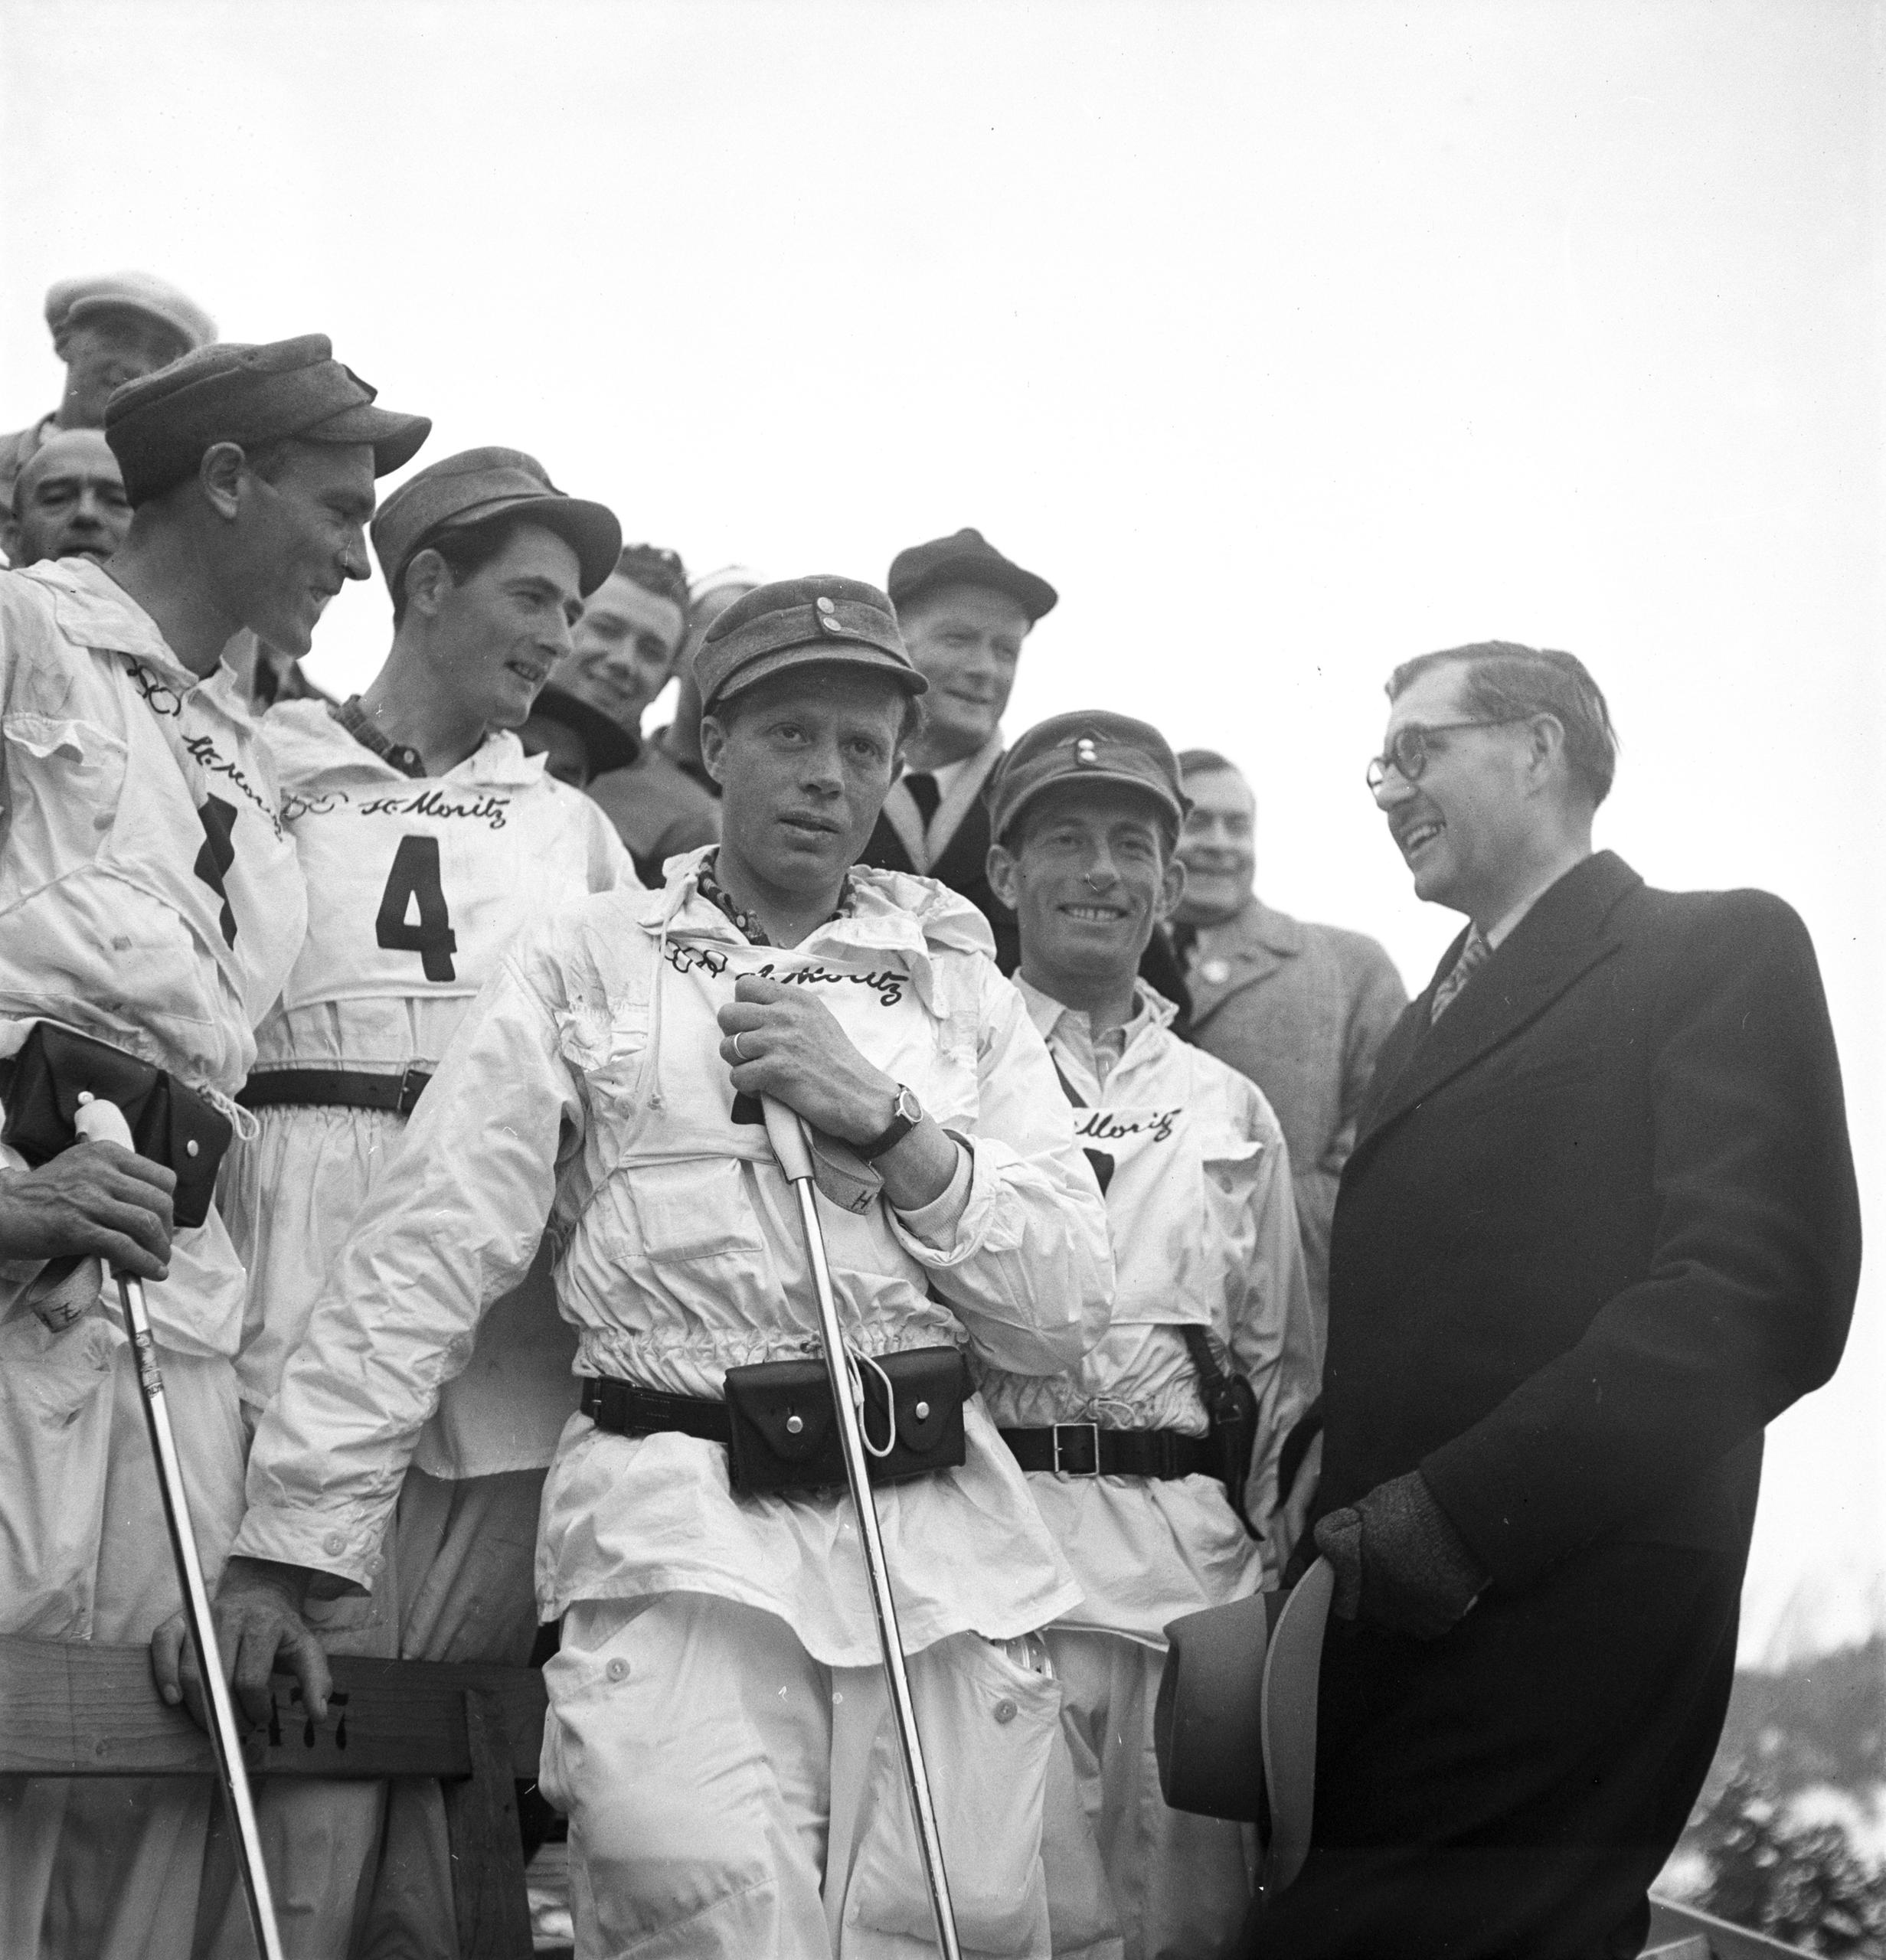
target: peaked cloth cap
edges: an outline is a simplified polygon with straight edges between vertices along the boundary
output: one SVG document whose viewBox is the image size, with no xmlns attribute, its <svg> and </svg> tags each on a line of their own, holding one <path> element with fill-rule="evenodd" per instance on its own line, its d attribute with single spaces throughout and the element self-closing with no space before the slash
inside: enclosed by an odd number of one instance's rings
<svg viewBox="0 0 1886 1960">
<path fill-rule="evenodd" d="M 761 585 L 727 607 L 708 629 L 696 660 L 696 675 L 704 711 L 773 674 L 797 666 L 843 666 L 874 670 L 887 675 L 913 695 L 927 692 L 928 683 L 910 662 L 891 602 L 882 591 L 862 582 L 827 574 Z"/>
<path fill-rule="evenodd" d="M 109 311 L 129 311 L 157 322 L 175 335 L 183 352 L 193 351 L 216 340 L 216 326 L 210 315 L 178 288 L 147 273 L 129 270 L 112 273 L 67 279 L 54 283 L 45 296 L 44 314 L 56 349 L 60 351 L 68 330 L 88 317 Z"/>
<path fill-rule="evenodd" d="M 456 453 L 414 474 L 387 498 L 372 521 L 370 534 L 388 585 L 397 594 L 405 567 L 417 552 L 445 533 L 504 514 L 522 514 L 567 541 L 579 558 L 580 592 L 587 598 L 614 572 L 623 547 L 620 526 L 613 511 L 600 503 L 576 498 L 557 488 L 538 459 L 520 450 L 487 446 Z"/>
<path fill-rule="evenodd" d="M 1155 727 L 1133 718 L 1107 711 L 1086 710 L 1050 717 L 1025 731 L 1002 756 L 984 792 L 989 812 L 991 838 L 1000 843 L 1025 806 L 1062 782 L 1078 781 L 1128 787 L 1149 795 L 1182 826 L 1192 805 L 1182 789 L 1178 763 L 1168 743 Z"/>
<path fill-rule="evenodd" d="M 413 457 L 431 431 L 430 419 L 374 407 L 376 390 L 335 359 L 326 335 L 310 335 L 264 345 L 218 342 L 116 388 L 106 403 L 105 433 L 123 472 L 127 498 L 135 507 L 193 475 L 205 451 L 219 442 L 233 442 L 252 449 L 283 439 L 372 447 L 376 477 L 398 469 Z"/>
<path fill-rule="evenodd" d="M 1057 593 L 1046 580 L 1010 560 L 972 528 L 965 528 L 951 536 L 910 547 L 896 554 L 887 575 L 887 590 L 894 604 L 901 609 L 925 590 L 946 585 L 968 584 L 989 587 L 1006 593 L 1018 601 L 1032 625 L 1057 603 Z"/>
</svg>

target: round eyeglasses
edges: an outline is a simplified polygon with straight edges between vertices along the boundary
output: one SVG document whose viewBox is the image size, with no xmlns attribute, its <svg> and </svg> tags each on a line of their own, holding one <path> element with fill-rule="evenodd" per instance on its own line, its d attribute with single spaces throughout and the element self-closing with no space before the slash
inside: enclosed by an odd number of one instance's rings
<svg viewBox="0 0 1886 1960">
<path fill-rule="evenodd" d="M 1532 719 L 1529 715 L 1479 719 L 1432 725 L 1409 724 L 1397 732 L 1382 754 L 1368 762 L 1365 779 L 1371 793 L 1379 791 L 1386 779 L 1391 766 L 1410 784 L 1420 779 L 1431 756 L 1428 741 L 1434 735 L 1471 728 L 1510 726 Z"/>
</svg>

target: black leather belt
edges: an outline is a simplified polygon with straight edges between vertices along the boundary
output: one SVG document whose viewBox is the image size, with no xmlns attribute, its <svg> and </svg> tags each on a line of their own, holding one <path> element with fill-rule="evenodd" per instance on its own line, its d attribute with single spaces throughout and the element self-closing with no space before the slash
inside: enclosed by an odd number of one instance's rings
<svg viewBox="0 0 1886 1960">
<path fill-rule="evenodd" d="M 409 1116 L 433 1076 L 427 1071 L 410 1066 L 399 1075 L 338 1070 L 295 1068 L 263 1070 L 251 1076 L 234 1099 L 241 1107 L 250 1109 L 286 1106 L 351 1107 Z"/>
<path fill-rule="evenodd" d="M 619 1434 L 642 1434 L 676 1430 L 702 1439 L 727 1444 L 731 1435 L 726 1403 L 652 1390 L 623 1378 L 590 1377 L 583 1380 L 580 1405 L 581 1411 L 604 1430 Z"/>
<path fill-rule="evenodd" d="M 1029 1429 L 1002 1429 L 999 1432 L 1024 1470 L 1084 1477 L 1120 1475 L 1170 1480 L 1198 1474 L 1217 1478 L 1221 1473 L 1218 1453 L 1209 1437 L 1192 1437 L 1169 1429 L 1140 1431 L 1104 1429 L 1095 1423 L 1073 1423 Z"/>
</svg>

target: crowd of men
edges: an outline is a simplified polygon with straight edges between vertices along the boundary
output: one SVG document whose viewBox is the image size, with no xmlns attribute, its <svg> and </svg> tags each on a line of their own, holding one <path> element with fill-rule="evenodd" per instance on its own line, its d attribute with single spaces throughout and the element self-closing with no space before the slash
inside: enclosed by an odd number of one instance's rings
<svg viewBox="0 0 1886 1960">
<path fill-rule="evenodd" d="M 800 1222 L 762 1119 L 770 1097 L 809 1125 L 842 1324 L 901 1455 L 875 1493 L 964 1951 L 984 1955 L 1632 1955 L 1721 1727 L 1765 1423 L 1834 1370 L 1858 1280 L 1858 1207 L 1832 1035 L 1806 930 L 1768 894 L 1659 893 L 1591 839 L 1617 753 L 1603 694 L 1573 655 L 1493 641 L 1404 660 L 1367 785 L 1422 898 L 1463 915 L 1463 931 L 1414 1002 L 1373 939 L 1286 916 L 1256 897 L 1254 788 L 1232 760 L 1100 709 L 1004 730 L 1017 665 L 1057 593 L 970 528 L 899 552 L 882 580 L 688 571 L 508 445 L 423 461 L 427 418 L 386 409 L 320 335 L 238 346 L 162 281 L 132 273 L 60 283 L 46 312 L 71 380 L 57 411 L 5 439 L 0 653 L 0 1633 L 150 1645 L 158 1692 L 200 1696 L 108 1263 L 145 1279 L 225 1662 L 249 1720 L 270 1720 L 279 1668 L 325 1721 L 333 1655 L 544 1664 L 542 1792 L 567 1819 L 578 1954 L 904 1957 L 934 1948 L 848 1494 L 799 1439 L 818 1326 Z M 251 1936 L 207 1783 L 0 1779 L 0 1952 L 63 1956 L 244 1955 Z M 1173 1622 L 1290 1587 L 1328 1566 L 1308 1859 L 1268 1884 L 1262 1831 L 1165 1802 L 1154 1748 Z M 436 1785 L 276 1780 L 256 1799 L 286 1949 L 299 1956 L 456 1953 L 450 1865 Z M 103 1042 L 223 1122 L 219 1165 L 82 1144 L 37 1162 L 11 1146 L 37 1028 Z M 328 598 L 378 567 L 391 611 L 385 662 L 358 695 L 329 701 L 299 670 Z"/>
</svg>

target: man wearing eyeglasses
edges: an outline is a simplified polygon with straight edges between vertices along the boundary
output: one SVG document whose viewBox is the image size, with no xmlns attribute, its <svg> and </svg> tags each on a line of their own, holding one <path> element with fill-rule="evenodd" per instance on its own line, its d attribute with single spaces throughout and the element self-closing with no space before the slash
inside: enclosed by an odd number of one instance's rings
<svg viewBox="0 0 1886 1960">
<path fill-rule="evenodd" d="M 1385 1044 L 1339 1194 L 1332 1237 L 1324 1462 L 1314 1540 L 1337 1570 L 1336 1609 L 1324 1652 L 1313 1849 L 1301 1877 L 1247 1928 L 1267 1960 L 1313 1955 L 1636 1953 L 1648 1926 L 1647 1889 L 1676 1841 L 1716 1747 L 1734 1666 L 1737 1616 L 1767 1423 L 1834 1370 L 1858 1279 L 1858 1217 L 1837 1060 L 1812 944 L 1793 910 L 1769 893 L 1656 892 L 1590 836 L 1616 755 L 1604 697 L 1572 655 L 1492 642 L 1422 656 L 1393 675 L 1387 743 L 1368 781 L 1420 894 L 1469 922 Z"/>
</svg>

